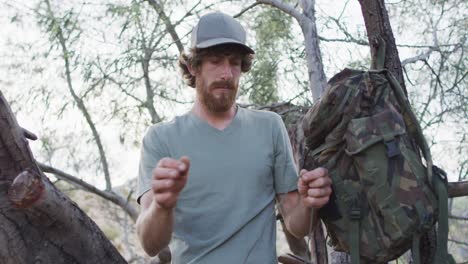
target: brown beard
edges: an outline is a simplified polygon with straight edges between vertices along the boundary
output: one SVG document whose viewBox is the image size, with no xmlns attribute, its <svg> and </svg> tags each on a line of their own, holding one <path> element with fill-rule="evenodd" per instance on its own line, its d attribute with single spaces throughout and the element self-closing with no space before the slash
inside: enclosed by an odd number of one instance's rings
<svg viewBox="0 0 468 264">
<path fill-rule="evenodd" d="M 197 95 L 199 98 L 201 103 L 211 112 L 216 113 L 225 112 L 229 110 L 233 106 L 235 102 L 238 88 L 238 86 L 231 81 L 220 81 L 212 83 L 208 88 L 205 84 L 201 79 L 200 82 L 196 85 L 197 89 Z M 222 93 L 220 97 L 215 96 L 210 92 L 218 87 L 224 87 L 230 89 L 230 92 L 226 93 Z"/>
</svg>

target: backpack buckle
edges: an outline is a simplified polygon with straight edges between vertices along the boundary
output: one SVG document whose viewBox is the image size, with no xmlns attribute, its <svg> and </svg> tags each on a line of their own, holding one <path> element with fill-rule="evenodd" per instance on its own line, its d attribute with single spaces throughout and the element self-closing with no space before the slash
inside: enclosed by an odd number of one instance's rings
<svg viewBox="0 0 468 264">
<path fill-rule="evenodd" d="M 386 154 L 388 158 L 392 158 L 401 154 L 398 144 L 398 143 L 394 138 L 388 141 L 384 141 L 384 145 L 385 144 L 387 149 L 387 153 Z"/>
<path fill-rule="evenodd" d="M 429 230 L 431 228 L 433 221 L 433 214 L 429 212 L 425 214 L 422 220 L 422 226 L 423 230 Z"/>
<path fill-rule="evenodd" d="M 448 180 L 447 173 L 442 169 L 435 165 L 432 165 L 432 169 L 433 175 L 435 175 L 439 177 L 445 185 L 446 186 L 448 186 Z"/>
<path fill-rule="evenodd" d="M 444 170 L 440 168 L 435 165 L 432 165 L 432 175 L 437 177 L 441 180 L 445 187 L 446 188 L 448 188 L 448 179 L 447 174 Z M 434 185 L 434 177 L 432 180 Z"/>
<path fill-rule="evenodd" d="M 359 220 L 361 217 L 361 207 L 359 201 L 360 200 L 356 198 L 352 200 L 350 209 L 349 214 L 350 219 L 353 220 Z"/>
</svg>

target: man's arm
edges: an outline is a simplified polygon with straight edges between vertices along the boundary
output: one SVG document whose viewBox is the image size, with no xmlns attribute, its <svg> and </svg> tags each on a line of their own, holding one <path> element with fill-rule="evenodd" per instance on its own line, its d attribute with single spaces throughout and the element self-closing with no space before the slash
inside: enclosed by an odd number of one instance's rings
<svg viewBox="0 0 468 264">
<path fill-rule="evenodd" d="M 140 200 L 142 208 L 136 224 L 136 228 L 138 236 L 143 248 L 148 255 L 155 256 L 168 245 L 171 239 L 173 229 L 174 215 L 173 211 L 177 201 L 178 196 L 186 184 L 190 163 L 187 157 L 183 157 L 179 160 L 167 158 L 162 158 L 153 172 L 153 177 L 151 183 L 151 189 L 142 196 Z"/>
<path fill-rule="evenodd" d="M 327 170 L 323 168 L 318 168 L 311 171 L 302 170 L 298 182 L 298 190 L 284 194 L 278 194 L 279 208 L 285 222 L 286 227 L 290 233 L 299 238 L 301 238 L 307 235 L 311 229 L 315 228 L 318 222 L 317 210 L 324 206 L 328 202 L 331 192 L 331 179 L 329 178 Z M 311 219 L 311 213 L 313 209 L 314 219 Z"/>
<path fill-rule="evenodd" d="M 137 233 L 143 248 L 148 255 L 153 256 L 157 255 L 160 251 L 168 245 L 170 241 L 173 228 L 173 209 L 166 209 L 159 206 L 155 200 L 152 191 L 150 190 L 143 195 L 140 200 L 142 208 L 136 223 L 136 227 Z"/>
</svg>

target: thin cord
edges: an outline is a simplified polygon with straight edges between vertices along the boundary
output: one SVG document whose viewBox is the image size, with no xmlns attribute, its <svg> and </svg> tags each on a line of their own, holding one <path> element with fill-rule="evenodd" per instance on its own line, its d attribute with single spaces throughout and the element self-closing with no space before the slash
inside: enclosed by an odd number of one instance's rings
<svg viewBox="0 0 468 264">
<path fill-rule="evenodd" d="M 310 251 L 310 255 L 312 253 L 311 248 L 310 250 L 311 244 L 312 235 L 313 229 L 314 211 L 314 209 L 311 208 L 310 215 L 311 220 L 310 220 L 308 236 L 308 241 L 307 245 Z"/>
</svg>

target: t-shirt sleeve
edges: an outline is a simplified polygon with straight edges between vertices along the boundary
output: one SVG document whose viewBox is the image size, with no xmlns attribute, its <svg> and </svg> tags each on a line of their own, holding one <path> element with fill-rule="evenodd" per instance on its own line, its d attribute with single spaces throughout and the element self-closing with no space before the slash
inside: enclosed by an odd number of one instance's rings
<svg viewBox="0 0 468 264">
<path fill-rule="evenodd" d="M 138 173 L 137 196 L 137 203 L 140 204 L 140 199 L 142 195 L 151 189 L 151 184 L 152 172 L 161 158 L 169 156 L 167 149 L 159 138 L 156 131 L 155 127 L 151 127 L 144 136 L 141 149 L 139 168 Z"/>
<path fill-rule="evenodd" d="M 298 173 L 294 161 L 291 144 L 288 135 L 286 128 L 280 116 L 277 116 L 276 121 L 275 134 L 274 161 L 274 181 L 275 193 L 280 194 L 290 192 L 297 189 Z"/>
</svg>

